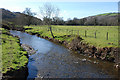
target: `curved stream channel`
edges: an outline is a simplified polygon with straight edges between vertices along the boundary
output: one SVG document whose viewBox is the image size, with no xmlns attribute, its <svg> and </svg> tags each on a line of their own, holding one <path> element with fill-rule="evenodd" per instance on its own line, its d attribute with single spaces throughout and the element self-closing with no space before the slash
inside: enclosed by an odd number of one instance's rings
<svg viewBox="0 0 120 80">
<path fill-rule="evenodd" d="M 58 45 L 47 40 L 41 38 L 34 35 L 29 35 L 29 34 L 18 31 L 16 31 L 10 30 L 11 34 L 15 35 L 20 37 L 20 41 L 22 44 L 26 44 L 30 46 L 36 50 L 37 50 L 36 54 L 34 54 L 29 57 L 28 70 L 29 71 L 28 80 L 31 78 L 113 78 L 117 77 L 117 70 L 113 67 L 113 63 L 102 61 L 101 61 L 91 58 L 78 54 L 74 53 L 76 52 L 71 51 L 60 45 Z"/>
</svg>

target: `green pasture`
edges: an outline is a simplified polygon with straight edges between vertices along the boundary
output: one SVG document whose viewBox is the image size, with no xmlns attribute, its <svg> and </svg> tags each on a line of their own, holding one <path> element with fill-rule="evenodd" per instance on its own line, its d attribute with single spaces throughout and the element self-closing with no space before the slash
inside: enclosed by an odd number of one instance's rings
<svg viewBox="0 0 120 80">
<path fill-rule="evenodd" d="M 106 13 L 97 15 L 98 16 L 115 16 L 119 14 L 117 13 Z"/>
<path fill-rule="evenodd" d="M 28 58 L 24 55 L 27 55 L 27 52 L 22 50 L 22 49 L 19 44 L 19 39 L 15 37 L 11 36 L 5 33 L 9 32 L 8 31 L 2 28 L 0 28 L 0 31 L 2 31 L 1 37 L 1 41 L 2 45 L 0 45 L 2 47 L 1 52 L 3 53 L 0 53 L 2 61 L 2 66 L 1 64 L 2 72 L 2 73 L 6 73 L 8 71 L 12 69 L 16 70 L 20 68 L 26 66 L 24 65 L 28 62 Z"/>
<path fill-rule="evenodd" d="M 93 45 L 97 47 L 118 47 L 118 26 L 66 26 L 52 25 L 52 30 L 56 39 L 60 40 L 64 40 L 69 41 L 72 39 L 76 36 L 80 36 L 84 39 L 83 42 L 90 43 L 88 44 Z M 29 32 L 41 34 L 41 36 L 45 36 L 52 37 L 48 28 L 48 26 L 25 26 L 25 28 L 33 28 L 25 31 L 28 32 Z M 68 37 L 64 35 L 73 35 L 70 37 Z M 108 36 L 107 34 L 108 32 Z M 85 35 L 86 33 L 86 37 Z M 96 33 L 96 37 L 95 35 Z"/>
</svg>

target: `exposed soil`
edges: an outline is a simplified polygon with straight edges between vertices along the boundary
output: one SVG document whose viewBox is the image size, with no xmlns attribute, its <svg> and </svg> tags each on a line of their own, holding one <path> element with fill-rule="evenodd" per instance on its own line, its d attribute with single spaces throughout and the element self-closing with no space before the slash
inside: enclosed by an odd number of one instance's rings
<svg viewBox="0 0 120 80">
<path fill-rule="evenodd" d="M 20 69 L 16 70 L 12 69 L 6 73 L 5 72 L 2 76 L 2 80 L 26 80 L 28 75 L 28 69 L 26 64 L 26 67 L 21 67 Z"/>
</svg>

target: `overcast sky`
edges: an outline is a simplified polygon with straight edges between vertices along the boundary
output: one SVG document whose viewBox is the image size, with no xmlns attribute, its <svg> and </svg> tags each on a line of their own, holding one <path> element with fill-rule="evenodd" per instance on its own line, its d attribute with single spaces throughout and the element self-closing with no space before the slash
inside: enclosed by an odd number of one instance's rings
<svg viewBox="0 0 120 80">
<path fill-rule="evenodd" d="M 74 17 L 81 18 L 94 15 L 105 13 L 114 12 L 118 12 L 118 1 L 120 0 L 18 0 L 20 1 L 16 0 L 1 0 L 0 3 L 0 8 L 4 8 L 9 10 L 13 12 L 23 12 L 23 10 L 27 7 L 31 8 L 32 11 L 37 13 L 36 17 L 37 16 L 39 18 L 41 18 L 40 13 L 39 7 L 44 6 L 42 5 L 46 2 L 49 2 L 54 5 L 58 7 L 60 10 L 60 15 L 58 16 L 63 17 L 64 20 L 67 20 L 69 18 L 73 19 Z"/>
</svg>

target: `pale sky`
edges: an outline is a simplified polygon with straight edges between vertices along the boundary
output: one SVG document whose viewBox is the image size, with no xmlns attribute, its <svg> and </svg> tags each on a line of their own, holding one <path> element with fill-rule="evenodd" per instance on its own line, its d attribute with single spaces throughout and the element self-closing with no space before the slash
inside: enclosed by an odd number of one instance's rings
<svg viewBox="0 0 120 80">
<path fill-rule="evenodd" d="M 104 13 L 114 12 L 118 12 L 118 1 L 120 0 L 1 0 L 0 3 L 0 8 L 4 8 L 9 10 L 13 12 L 23 12 L 27 6 L 28 7 L 31 8 L 32 11 L 37 13 L 36 17 L 41 18 L 40 13 L 39 7 L 42 7 L 45 2 L 49 2 L 53 5 L 57 6 L 60 10 L 60 14 L 59 15 L 61 18 L 62 16 L 64 20 L 67 20 L 69 18 L 73 19 L 74 17 L 81 18 L 89 16 L 91 16 Z"/>
</svg>

